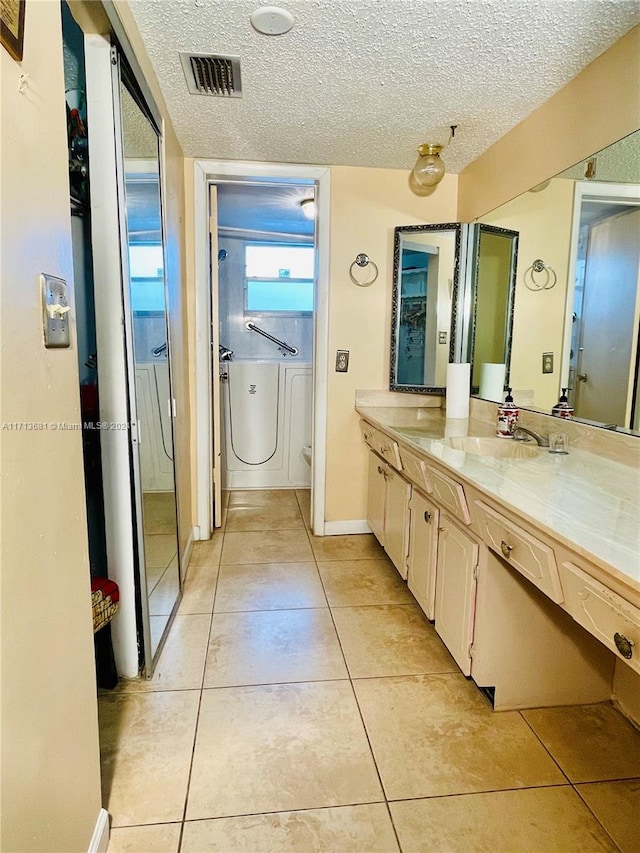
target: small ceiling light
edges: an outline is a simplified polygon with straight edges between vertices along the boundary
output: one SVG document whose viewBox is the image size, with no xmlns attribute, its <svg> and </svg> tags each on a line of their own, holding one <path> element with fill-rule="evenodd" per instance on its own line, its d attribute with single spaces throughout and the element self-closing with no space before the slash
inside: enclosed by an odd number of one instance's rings
<svg viewBox="0 0 640 853">
<path fill-rule="evenodd" d="M 315 218 L 316 210 L 315 199 L 311 198 L 304 198 L 300 203 L 301 208 L 303 213 L 306 218 L 311 220 Z"/>
<path fill-rule="evenodd" d="M 419 157 L 410 175 L 409 182 L 411 190 L 418 195 L 428 195 L 441 181 L 445 173 L 445 165 L 439 156 L 441 151 L 451 142 L 455 135 L 456 125 L 451 125 L 450 130 L 450 137 L 446 144 L 426 143 L 420 145 L 418 149 Z"/>
<path fill-rule="evenodd" d="M 255 30 L 263 34 L 273 36 L 282 35 L 290 31 L 294 24 L 294 16 L 286 10 L 275 6 L 267 6 L 259 8 L 251 14 L 250 21 Z"/>
</svg>

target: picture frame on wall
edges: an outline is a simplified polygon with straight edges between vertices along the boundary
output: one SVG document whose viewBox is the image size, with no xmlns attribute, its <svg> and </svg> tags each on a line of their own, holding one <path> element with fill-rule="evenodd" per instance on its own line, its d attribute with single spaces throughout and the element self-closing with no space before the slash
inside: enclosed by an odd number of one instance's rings
<svg viewBox="0 0 640 853">
<path fill-rule="evenodd" d="M 0 0 L 1 44 L 15 60 L 21 61 L 23 57 L 24 25 L 26 0 Z"/>
</svg>

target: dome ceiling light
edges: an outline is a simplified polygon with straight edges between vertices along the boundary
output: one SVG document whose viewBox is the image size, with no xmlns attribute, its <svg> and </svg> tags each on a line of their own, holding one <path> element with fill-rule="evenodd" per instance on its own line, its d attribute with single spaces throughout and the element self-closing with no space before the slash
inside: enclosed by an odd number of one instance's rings
<svg viewBox="0 0 640 853">
<path fill-rule="evenodd" d="M 251 24 L 256 31 L 262 34 L 272 36 L 282 35 L 290 31 L 294 24 L 294 16 L 286 10 L 275 6 L 265 6 L 259 8 L 251 14 L 250 19 Z"/>
</svg>

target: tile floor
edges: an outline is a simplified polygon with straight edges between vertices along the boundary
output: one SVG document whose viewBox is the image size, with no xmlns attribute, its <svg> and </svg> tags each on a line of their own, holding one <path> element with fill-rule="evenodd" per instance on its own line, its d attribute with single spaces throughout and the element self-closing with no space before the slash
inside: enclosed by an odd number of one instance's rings
<svg viewBox="0 0 640 853">
<path fill-rule="evenodd" d="M 105 804 L 113 819 L 109 852 L 181 853 L 274 853 L 278 851 L 379 851 L 383 853 L 438 851 L 536 851 L 640 851 L 640 734 L 610 704 L 495 713 L 457 667 L 372 536 L 316 538 L 309 533 L 309 495 L 306 491 L 234 492 L 229 495 L 224 528 L 209 542 L 195 545 L 180 608 L 152 681 L 126 683 L 99 698 Z"/>
</svg>

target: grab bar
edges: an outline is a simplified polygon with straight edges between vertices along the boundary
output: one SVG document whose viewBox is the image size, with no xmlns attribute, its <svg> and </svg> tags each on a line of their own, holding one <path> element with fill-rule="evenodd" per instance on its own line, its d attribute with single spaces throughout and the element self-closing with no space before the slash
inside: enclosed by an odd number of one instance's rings
<svg viewBox="0 0 640 853">
<path fill-rule="evenodd" d="M 258 327 L 252 321 L 247 321 L 245 327 L 249 330 L 254 331 L 268 339 L 294 356 L 298 354 L 298 349 L 287 344 L 287 343 L 280 340 Z"/>
</svg>

